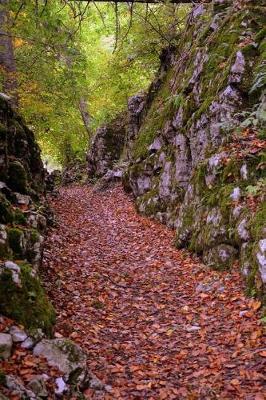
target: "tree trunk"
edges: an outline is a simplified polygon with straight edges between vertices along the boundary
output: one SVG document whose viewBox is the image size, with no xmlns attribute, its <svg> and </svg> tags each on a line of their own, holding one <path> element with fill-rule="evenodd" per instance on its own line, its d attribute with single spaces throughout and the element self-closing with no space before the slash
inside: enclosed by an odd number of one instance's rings
<svg viewBox="0 0 266 400">
<path fill-rule="evenodd" d="M 8 30 L 9 17 L 8 8 L 9 0 L 0 0 L 0 62 L 1 74 L 3 77 L 3 91 L 11 97 L 11 103 L 13 107 L 18 108 L 18 89 L 16 77 L 16 65 L 14 55 L 12 39 L 10 34 Z"/>
<path fill-rule="evenodd" d="M 79 103 L 79 108 L 80 112 L 84 125 L 89 137 L 90 138 L 92 134 L 91 125 L 91 119 L 90 115 L 88 111 L 88 103 L 86 98 L 85 97 L 81 97 Z"/>
</svg>

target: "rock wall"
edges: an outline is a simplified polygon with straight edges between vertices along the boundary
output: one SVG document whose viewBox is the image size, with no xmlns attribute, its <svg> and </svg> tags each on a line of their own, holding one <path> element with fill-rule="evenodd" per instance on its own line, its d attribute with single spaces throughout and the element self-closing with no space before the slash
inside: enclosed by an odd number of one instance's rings
<svg viewBox="0 0 266 400">
<path fill-rule="evenodd" d="M 20 116 L 15 113 L 4 98 L 0 97 L 0 313 L 14 319 L 28 328 L 41 328 L 47 333 L 51 333 L 55 317 L 54 311 L 45 294 L 38 277 L 38 269 L 41 259 L 42 247 L 46 225 L 45 208 L 43 199 L 44 191 L 44 181 L 45 173 L 40 156 L 40 151 L 33 134 L 26 126 Z"/>
<path fill-rule="evenodd" d="M 266 1 L 236 1 L 214 0 L 211 5 L 196 5 L 189 16 L 186 27 L 180 39 L 180 45 L 167 51 L 167 66 L 163 64 L 152 87 L 152 99 L 149 93 L 139 104 L 139 108 L 129 103 L 129 111 L 127 135 L 123 152 L 129 164 L 123 178 L 125 188 L 133 192 L 138 210 L 176 229 L 176 244 L 180 247 L 187 247 L 202 256 L 207 265 L 220 269 L 229 268 L 238 258 L 250 293 L 263 295 L 266 283 L 266 253 L 265 160 L 266 139 L 265 126 L 266 96 L 265 92 L 266 80 Z"/>
</svg>

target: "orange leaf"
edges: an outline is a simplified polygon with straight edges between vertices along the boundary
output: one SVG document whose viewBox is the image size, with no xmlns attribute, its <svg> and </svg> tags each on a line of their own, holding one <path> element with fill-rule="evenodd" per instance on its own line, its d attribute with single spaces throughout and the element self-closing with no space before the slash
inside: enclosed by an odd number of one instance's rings
<svg viewBox="0 0 266 400">
<path fill-rule="evenodd" d="M 229 382 L 233 385 L 236 386 L 240 384 L 239 380 L 237 379 L 233 379 Z"/>
<path fill-rule="evenodd" d="M 253 301 L 252 301 L 250 305 L 253 310 L 256 311 L 259 309 L 260 309 L 261 305 L 262 305 L 261 301 L 255 300 Z"/>
</svg>

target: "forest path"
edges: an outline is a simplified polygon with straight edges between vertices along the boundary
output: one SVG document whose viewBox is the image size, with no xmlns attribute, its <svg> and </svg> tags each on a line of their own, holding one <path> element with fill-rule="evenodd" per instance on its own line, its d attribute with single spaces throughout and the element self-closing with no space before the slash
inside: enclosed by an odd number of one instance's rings
<svg viewBox="0 0 266 400">
<path fill-rule="evenodd" d="M 102 380 L 113 387 L 113 394 L 96 394 L 90 389 L 85 393 L 88 399 L 204 399 L 231 399 L 262 400 L 266 394 L 263 390 L 263 349 L 262 327 L 258 320 L 259 303 L 244 296 L 240 277 L 237 271 L 218 273 L 204 266 L 184 252 L 176 249 L 173 245 L 174 233 L 163 225 L 138 215 L 131 200 L 122 190 L 119 185 L 105 192 L 97 193 L 89 187 L 72 187 L 60 189 L 60 196 L 51 200 L 59 224 L 50 231 L 44 255 L 44 267 L 48 276 L 46 284 L 57 311 L 57 332 L 72 339 L 86 350 L 89 356 L 89 367 Z"/>
</svg>

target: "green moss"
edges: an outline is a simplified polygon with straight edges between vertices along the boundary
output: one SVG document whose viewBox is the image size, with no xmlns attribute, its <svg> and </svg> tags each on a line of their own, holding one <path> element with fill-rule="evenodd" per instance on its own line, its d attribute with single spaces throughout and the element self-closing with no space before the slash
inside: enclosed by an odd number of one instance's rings
<svg viewBox="0 0 266 400">
<path fill-rule="evenodd" d="M 260 206 L 254 217 L 250 222 L 250 229 L 253 239 L 256 241 L 260 240 L 263 236 L 263 232 L 266 231 L 266 202 L 263 202 Z"/>
<path fill-rule="evenodd" d="M 239 161 L 233 158 L 226 164 L 227 165 L 223 168 L 222 177 L 222 181 L 223 183 L 230 182 L 234 182 L 240 179 L 240 169 L 241 168 L 240 163 Z"/>
<path fill-rule="evenodd" d="M 250 264 L 251 270 L 250 270 L 248 275 L 246 278 L 246 286 L 245 291 L 248 296 L 253 297 L 261 297 L 262 293 L 260 289 L 257 285 L 257 281 L 258 267 L 255 261 L 255 257 L 254 253 L 256 245 L 255 247 L 253 243 L 249 246 L 249 257 L 248 259 Z"/>
<path fill-rule="evenodd" d="M 266 140 L 266 130 L 262 130 L 258 132 L 258 138 L 262 140 Z"/>
<path fill-rule="evenodd" d="M 256 41 L 260 41 L 266 37 L 266 28 L 263 28 L 256 34 L 255 39 Z"/>
<path fill-rule="evenodd" d="M 9 245 L 12 250 L 16 256 L 22 256 L 23 254 L 24 249 L 23 248 L 23 241 L 24 235 L 22 230 L 18 228 L 9 228 L 7 231 L 8 235 L 8 239 Z"/>
<path fill-rule="evenodd" d="M 192 181 L 197 189 L 200 193 L 206 190 L 207 190 L 207 188 L 205 178 L 207 174 L 207 164 L 205 163 L 200 163 L 195 171 L 193 176 Z"/>
<path fill-rule="evenodd" d="M 157 214 L 155 213 L 166 211 L 167 206 L 165 205 L 163 201 L 159 201 L 158 198 L 158 190 L 159 189 L 155 188 L 146 193 L 142 196 L 137 199 L 137 205 L 138 209 L 143 203 L 145 207 L 145 215 L 151 216 L 155 216 Z M 156 199 L 157 196 L 157 201 Z"/>
<path fill-rule="evenodd" d="M 9 165 L 8 173 L 9 179 L 8 181 L 10 188 L 21 193 L 27 193 L 27 185 L 28 187 L 27 179 L 27 175 L 24 166 L 18 161 L 11 161 Z"/>
<path fill-rule="evenodd" d="M 185 211 L 185 213 L 182 219 L 182 226 L 178 228 L 176 235 L 175 244 L 177 248 L 182 248 L 186 246 L 187 245 L 189 245 L 192 234 L 194 223 L 195 216 L 194 213 L 194 207 L 188 207 Z"/>
<path fill-rule="evenodd" d="M 33 244 L 39 241 L 40 237 L 40 235 L 36 229 L 32 229 L 31 231 L 30 229 L 30 238 L 32 244 L 33 242 Z"/>
<path fill-rule="evenodd" d="M 188 248 L 190 251 L 195 253 L 199 255 L 202 255 L 203 249 L 203 247 L 199 240 L 199 232 L 197 231 L 193 231 L 192 236 L 189 243 Z"/>
<path fill-rule="evenodd" d="M 7 224 L 12 222 L 13 220 L 13 214 L 10 202 L 7 200 L 5 196 L 1 193 L 0 194 L 0 223 Z"/>
<path fill-rule="evenodd" d="M 27 220 L 23 212 L 18 208 L 17 207 L 14 211 L 14 222 L 19 225 L 26 225 L 27 221 Z"/>
<path fill-rule="evenodd" d="M 10 255 L 10 250 L 8 245 L 8 241 L 5 238 L 5 229 L 1 229 L 1 233 L 2 239 L 0 242 L 0 259 L 4 259 L 3 260 L 9 257 Z"/>
<path fill-rule="evenodd" d="M 215 2 L 213 5 L 213 11 L 215 14 L 226 11 L 226 10 L 231 4 L 232 3 L 228 0 L 227 1 L 221 2 Z"/>
<path fill-rule="evenodd" d="M 170 120 L 176 110 L 176 106 L 174 105 L 174 101 L 171 95 L 170 84 L 173 76 L 173 72 L 171 69 L 165 76 L 162 84 L 143 123 L 141 128 L 134 143 L 133 150 L 133 155 L 135 159 L 144 157 L 148 155 L 148 147 L 158 135 L 161 131 L 167 121 Z"/>
<path fill-rule="evenodd" d="M 59 349 L 68 354 L 68 358 L 70 362 L 75 363 L 79 362 L 80 360 L 81 353 L 80 352 L 76 345 L 70 340 L 69 339 L 65 339 L 61 342 L 58 342 L 56 345 Z"/>
<path fill-rule="evenodd" d="M 11 271 L 5 270 L 0 276 L 0 313 L 14 319 L 19 323 L 30 329 L 41 328 L 46 333 L 50 335 L 52 332 L 53 326 L 55 322 L 55 313 L 53 308 L 46 296 L 44 291 L 38 278 L 31 275 L 31 267 L 28 265 L 22 265 L 20 277 L 21 281 L 21 287 L 18 287 L 13 281 Z"/>
</svg>

